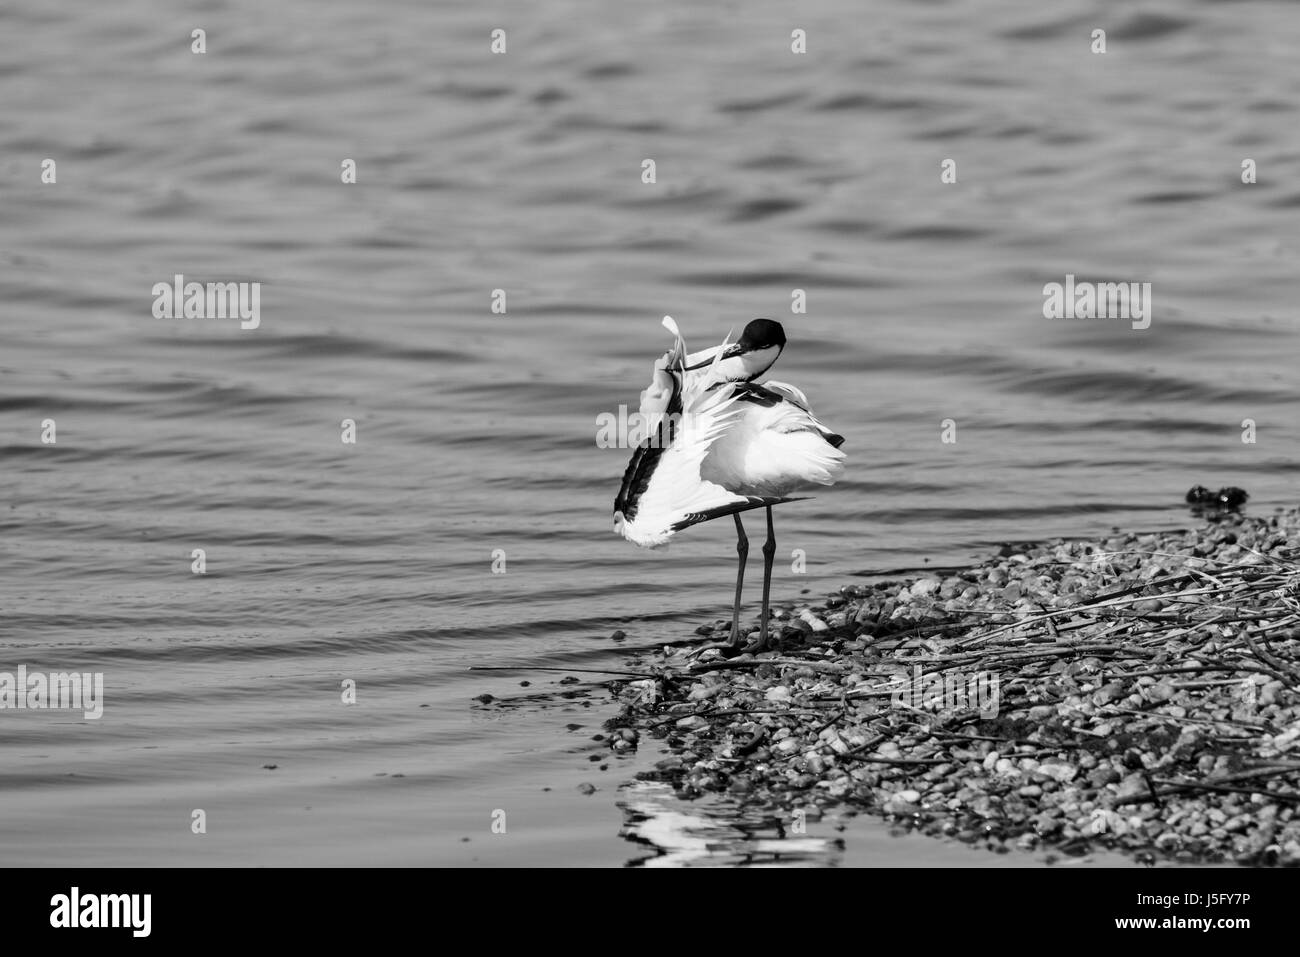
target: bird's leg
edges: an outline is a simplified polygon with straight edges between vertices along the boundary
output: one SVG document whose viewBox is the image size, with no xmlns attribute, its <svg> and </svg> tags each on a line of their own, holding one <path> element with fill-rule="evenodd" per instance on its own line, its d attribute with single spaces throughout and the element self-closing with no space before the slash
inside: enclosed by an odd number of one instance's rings
<svg viewBox="0 0 1300 957">
<path fill-rule="evenodd" d="M 739 615 L 744 573 L 748 551 L 748 541 L 738 512 L 733 514 L 738 536 L 737 542 L 738 566 L 735 595 L 733 605 L 732 625 L 729 640 L 725 642 L 708 643 L 697 648 L 692 654 L 699 654 L 712 649 L 720 650 L 725 657 L 733 657 L 740 652 L 742 641 L 739 624 Z"/>
<path fill-rule="evenodd" d="M 776 549 L 776 543 L 773 524 L 772 509 L 769 505 L 766 509 L 767 529 L 767 538 L 762 549 L 765 561 L 764 570 L 760 632 L 759 642 L 766 645 L 768 624 L 770 619 L 770 606 L 769 602 L 771 577 Z"/>
<path fill-rule="evenodd" d="M 755 652 L 764 650 L 768 643 L 768 625 L 770 614 L 769 598 L 770 592 L 770 583 L 776 547 L 772 516 L 772 509 L 768 505 L 766 512 L 768 534 L 762 549 L 764 556 L 764 571 L 761 615 L 759 637 L 755 643 L 744 648 L 745 652 Z"/>
<path fill-rule="evenodd" d="M 733 514 L 736 526 L 738 538 L 737 543 L 738 567 L 730 637 L 730 646 L 738 648 L 742 642 L 739 626 L 739 616 L 744 573 L 748 550 L 748 540 L 743 528 L 739 512 Z"/>
</svg>

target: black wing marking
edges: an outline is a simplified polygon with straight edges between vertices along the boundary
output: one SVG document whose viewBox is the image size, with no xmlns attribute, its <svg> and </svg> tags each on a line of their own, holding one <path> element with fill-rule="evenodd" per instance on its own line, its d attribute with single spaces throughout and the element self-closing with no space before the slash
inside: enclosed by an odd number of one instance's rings
<svg viewBox="0 0 1300 957">
<path fill-rule="evenodd" d="M 770 497 L 748 496 L 748 501 L 744 503 L 737 503 L 718 507 L 695 513 L 690 513 L 682 520 L 672 526 L 672 531 L 678 531 L 691 525 L 710 520 L 721 516 L 761 507 L 802 500 L 807 497 Z"/>
<path fill-rule="evenodd" d="M 677 373 L 672 373 L 674 389 L 665 414 L 660 419 L 655 435 L 644 439 L 631 456 L 615 501 L 614 510 L 622 513 L 626 521 L 632 521 L 637 511 L 639 499 L 644 493 L 665 450 L 669 448 L 676 436 L 676 425 L 682 409 L 681 398 L 681 381 Z"/>
<path fill-rule="evenodd" d="M 733 393 L 739 401 L 747 402 L 767 408 L 773 407 L 782 402 L 787 402 L 811 414 L 811 410 L 792 396 L 777 392 L 755 383 L 734 383 Z M 834 448 L 839 449 L 844 443 L 845 437 L 821 428 L 818 433 Z"/>
<path fill-rule="evenodd" d="M 624 514 L 625 519 L 630 520 L 635 514 L 638 500 L 645 490 L 658 462 L 663 449 L 656 446 L 650 439 L 645 439 L 633 453 L 625 472 L 614 505 L 615 512 Z"/>
<path fill-rule="evenodd" d="M 752 382 L 733 383 L 733 394 L 739 401 L 746 402 L 767 408 L 773 407 L 784 401 L 790 401 L 794 404 L 799 405 L 785 396 Z"/>
</svg>

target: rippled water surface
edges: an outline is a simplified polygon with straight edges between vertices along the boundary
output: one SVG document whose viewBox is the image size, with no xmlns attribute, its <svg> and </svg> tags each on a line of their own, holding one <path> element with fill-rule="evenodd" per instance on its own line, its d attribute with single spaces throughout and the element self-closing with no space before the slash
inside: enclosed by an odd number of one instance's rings
<svg viewBox="0 0 1300 957">
<path fill-rule="evenodd" d="M 10 4 L 0 9 L 0 431 L 5 495 L 0 520 L 0 669 L 104 671 L 104 718 L 54 711 L 0 711 L 0 858 L 4 863 L 205 864 L 647 863 L 660 853 L 643 828 L 648 803 L 728 833 L 723 863 L 1032 864 L 889 832 L 869 820 L 810 825 L 809 844 L 772 850 L 767 832 L 720 804 L 683 805 L 624 785 L 658 755 L 590 762 L 608 752 L 590 739 L 613 708 L 599 683 L 558 684 L 565 671 L 473 672 L 472 665 L 619 669 L 626 651 L 679 640 L 728 607 L 734 552 L 730 522 L 694 527 L 665 552 L 640 552 L 610 533 L 610 510 L 628 452 L 595 446 L 597 415 L 632 405 L 668 339 L 657 320 L 671 313 L 696 347 L 761 314 L 782 320 L 791 341 L 775 372 L 802 387 L 851 456 L 843 483 L 779 513 L 779 555 L 806 551 L 806 575 L 778 561 L 773 592 L 782 600 L 833 589 L 854 573 L 967 561 L 995 542 L 1189 524 L 1180 496 L 1191 483 L 1246 486 L 1253 512 L 1295 502 L 1300 182 L 1300 10 L 1283 3 L 820 3 L 492 4 L 232 2 L 191 6 L 127 0 L 97 5 Z M 193 281 L 262 281 L 261 325 L 153 318 L 151 286 L 180 272 Z M 1065 278 L 1153 283 L 1154 322 L 1044 320 L 1042 286 Z M 508 53 L 491 55 L 489 32 L 507 30 Z M 808 54 L 790 53 L 792 29 L 807 30 Z M 355 447 L 339 441 L 343 418 L 359 424 Z M 1094 28 L 1107 29 L 1108 53 L 1089 52 Z M 1258 184 L 1241 184 L 1242 159 L 1257 161 Z M 193 28 L 207 30 L 207 53 L 189 52 Z M 492 289 L 507 291 L 507 314 L 490 312 Z M 57 184 L 40 183 L 43 159 L 57 161 Z M 346 158 L 357 161 L 358 184 L 339 183 Z M 956 160 L 957 184 L 940 183 L 942 160 Z M 794 288 L 807 291 L 807 314 L 791 314 Z M 207 812 L 207 834 L 190 833 L 194 808 Z M 56 420 L 57 445 L 41 443 L 44 419 Z M 956 422 L 957 443 L 940 443 L 942 420 Z M 641 183 L 643 159 L 656 160 L 657 183 Z"/>
</svg>

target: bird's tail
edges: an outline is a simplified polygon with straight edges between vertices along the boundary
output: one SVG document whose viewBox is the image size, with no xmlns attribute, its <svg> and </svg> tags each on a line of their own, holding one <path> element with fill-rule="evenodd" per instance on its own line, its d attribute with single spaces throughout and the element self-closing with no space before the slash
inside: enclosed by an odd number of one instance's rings
<svg viewBox="0 0 1300 957">
<path fill-rule="evenodd" d="M 839 447 L 845 441 L 842 437 L 826 429 L 805 407 L 791 404 L 783 407 L 784 411 L 780 419 L 775 425 L 776 430 L 784 434 L 785 443 L 784 452 L 799 462 L 805 481 L 823 485 L 832 485 L 843 473 L 846 456 Z"/>
<path fill-rule="evenodd" d="M 846 455 L 830 443 L 818 431 L 808 430 L 799 430 L 788 437 L 794 444 L 790 454 L 801 457 L 801 470 L 806 481 L 827 486 L 834 484 L 843 474 Z"/>
</svg>

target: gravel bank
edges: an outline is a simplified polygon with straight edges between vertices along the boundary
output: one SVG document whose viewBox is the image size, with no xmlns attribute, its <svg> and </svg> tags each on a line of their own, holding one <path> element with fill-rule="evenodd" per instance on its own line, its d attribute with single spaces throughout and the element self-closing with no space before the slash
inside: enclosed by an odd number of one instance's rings
<svg viewBox="0 0 1300 957">
<path fill-rule="evenodd" d="M 758 806 L 813 815 L 832 806 L 883 815 L 905 827 L 1002 851 L 1013 845 L 1081 854 L 1101 845 L 1148 859 L 1300 866 L 1300 509 L 1262 518 L 1220 513 L 1195 530 L 1008 547 L 981 565 L 899 581 L 846 586 L 817 604 L 788 603 L 775 610 L 783 644 L 779 652 L 728 659 L 678 646 L 635 661 L 634 669 L 655 677 L 614 683 L 624 705 L 605 739 L 614 751 L 631 750 L 645 733 L 665 740 L 673 754 L 642 777 L 669 783 L 684 797 L 722 790 Z M 698 634 L 727 634 L 727 621 L 698 628 Z"/>
</svg>

